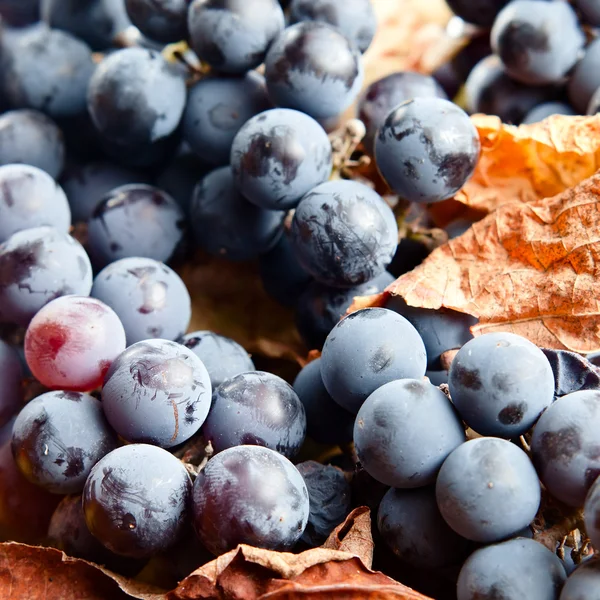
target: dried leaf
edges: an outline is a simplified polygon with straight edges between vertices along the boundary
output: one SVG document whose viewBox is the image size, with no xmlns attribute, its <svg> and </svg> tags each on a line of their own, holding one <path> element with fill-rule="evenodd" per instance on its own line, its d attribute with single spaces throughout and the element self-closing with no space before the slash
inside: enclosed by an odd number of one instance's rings
<svg viewBox="0 0 600 600">
<path fill-rule="evenodd" d="M 600 166 L 600 115 L 584 117 L 555 115 L 537 124 L 515 126 L 502 124 L 496 116 L 476 115 L 471 117 L 479 132 L 482 145 L 482 152 L 474 175 L 454 198 L 473 208 L 489 212 L 508 202 L 531 202 L 556 195 L 592 176 Z"/>
<path fill-rule="evenodd" d="M 504 205 L 471 227 L 466 233 L 437 249 L 417 268 L 401 277 L 384 292 L 402 296 L 409 305 L 433 309 L 444 307 L 467 313 L 479 318 L 479 324 L 472 328 L 475 335 L 496 331 L 509 331 L 522 335 L 540 346 L 588 353 L 600 349 L 600 288 L 597 283 L 600 272 L 600 175 L 596 175 L 581 184 L 554 197 L 525 204 L 517 202 Z M 370 303 L 382 303 L 383 296 L 369 299 Z M 366 303 L 359 301 L 351 310 Z"/>
<path fill-rule="evenodd" d="M 336 527 L 324 544 L 322 548 L 337 550 L 349 553 L 359 557 L 364 565 L 370 569 L 373 561 L 374 545 L 371 532 L 371 524 L 370 511 L 368 507 L 363 506 L 355 509 L 349 514 L 343 523 Z"/>
</svg>

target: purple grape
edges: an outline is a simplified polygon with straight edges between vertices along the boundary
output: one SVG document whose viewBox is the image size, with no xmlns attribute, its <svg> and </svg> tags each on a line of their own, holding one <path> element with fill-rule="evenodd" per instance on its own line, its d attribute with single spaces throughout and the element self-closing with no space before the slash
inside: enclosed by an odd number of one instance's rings
<svg viewBox="0 0 600 600">
<path fill-rule="evenodd" d="M 187 20 L 189 0 L 125 0 L 124 3 L 129 17 L 134 25 L 145 35 L 151 39 L 163 43 L 178 42 L 187 38 Z"/>
<path fill-rule="evenodd" d="M 24 375 L 21 361 L 16 351 L 4 341 L 0 340 L 0 380 L 2 384 L 0 387 L 0 426 L 3 426 L 10 421 L 11 417 L 17 413 L 20 408 L 23 399 L 22 380 Z"/>
<path fill-rule="evenodd" d="M 596 557 L 587 560 L 582 564 L 568 577 L 560 595 L 559 600 L 600 600 L 600 557 L 596 555 Z"/>
<path fill-rule="evenodd" d="M 597 477 L 594 483 L 591 487 L 587 495 L 584 507 L 585 528 L 588 537 L 595 548 L 600 548 L 600 477 Z"/>
<path fill-rule="evenodd" d="M 553 115 L 562 115 L 573 116 L 577 114 L 571 106 L 563 102 L 547 102 L 538 105 L 530 111 L 529 111 L 521 123 L 526 124 L 538 123 Z"/>
<path fill-rule="evenodd" d="M 585 54 L 575 67 L 569 78 L 567 85 L 567 91 L 570 102 L 579 114 L 586 114 L 589 103 L 594 93 L 600 86 L 600 70 L 598 67 L 600 64 L 600 39 L 595 39 L 586 47 Z M 600 3 L 598 6 L 600 15 Z"/>
</svg>

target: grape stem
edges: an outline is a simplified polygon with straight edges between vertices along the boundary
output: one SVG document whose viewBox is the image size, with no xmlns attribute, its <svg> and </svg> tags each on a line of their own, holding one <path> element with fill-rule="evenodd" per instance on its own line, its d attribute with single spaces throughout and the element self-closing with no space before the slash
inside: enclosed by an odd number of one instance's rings
<svg viewBox="0 0 600 600">
<path fill-rule="evenodd" d="M 350 119 L 341 128 L 336 130 L 329 135 L 332 147 L 333 163 L 332 179 L 347 178 L 351 178 L 351 171 L 356 168 L 369 165 L 371 160 L 370 157 L 365 154 L 356 155 L 357 149 L 366 134 L 366 128 L 362 121 L 358 119 Z"/>
</svg>

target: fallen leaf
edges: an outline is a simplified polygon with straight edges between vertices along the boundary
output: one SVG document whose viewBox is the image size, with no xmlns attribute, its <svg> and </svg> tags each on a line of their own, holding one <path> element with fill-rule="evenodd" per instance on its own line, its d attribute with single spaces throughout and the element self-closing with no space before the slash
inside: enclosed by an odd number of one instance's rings
<svg viewBox="0 0 600 600">
<path fill-rule="evenodd" d="M 371 524 L 370 511 L 368 507 L 364 506 L 355 509 L 349 514 L 343 523 L 336 527 L 322 547 L 325 548 L 347 552 L 359 557 L 364 565 L 370 569 L 373 562 L 374 544 L 371 532 Z"/>
<path fill-rule="evenodd" d="M 502 124 L 498 117 L 475 114 L 472 119 L 479 132 L 482 146 L 482 151 L 475 173 L 459 193 L 455 196 L 455 200 L 477 209 L 489 212 L 506 203 L 518 201 L 527 203 L 554 196 L 592 176 L 600 166 L 600 116 L 568 116 L 556 115 L 536 124 L 516 126 Z"/>
</svg>

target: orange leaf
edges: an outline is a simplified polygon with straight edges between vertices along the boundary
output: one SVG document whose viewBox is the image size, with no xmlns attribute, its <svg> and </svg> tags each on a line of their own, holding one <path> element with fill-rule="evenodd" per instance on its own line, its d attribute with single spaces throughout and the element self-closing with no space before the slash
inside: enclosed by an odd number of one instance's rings
<svg viewBox="0 0 600 600">
<path fill-rule="evenodd" d="M 508 202 L 531 202 L 556 195 L 592 176 L 600 166 L 600 115 L 585 117 L 556 115 L 536 124 L 516 126 L 502 124 L 496 116 L 474 115 L 472 119 L 479 131 L 482 144 L 482 153 L 474 175 L 454 198 L 473 208 L 489 212 Z"/>
</svg>

